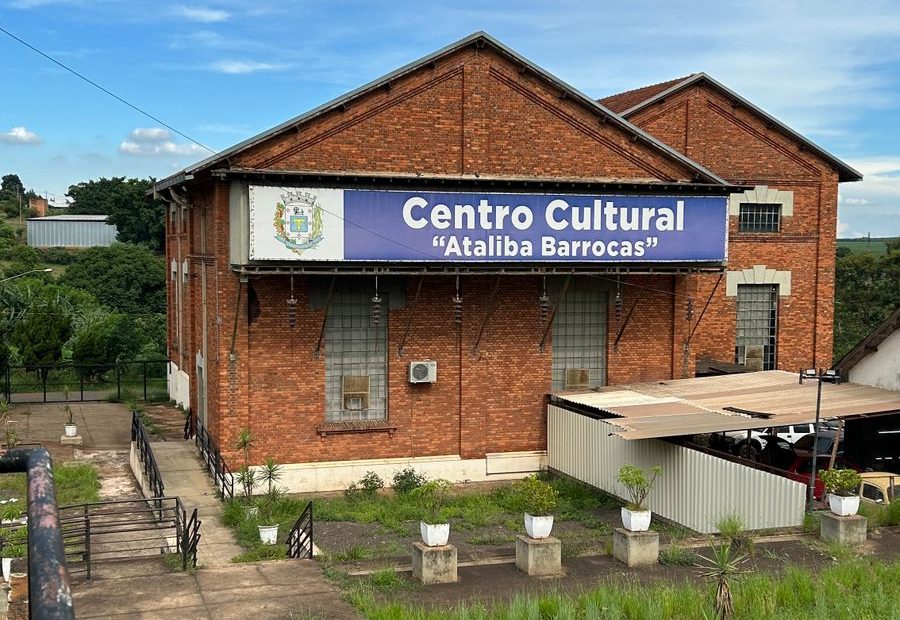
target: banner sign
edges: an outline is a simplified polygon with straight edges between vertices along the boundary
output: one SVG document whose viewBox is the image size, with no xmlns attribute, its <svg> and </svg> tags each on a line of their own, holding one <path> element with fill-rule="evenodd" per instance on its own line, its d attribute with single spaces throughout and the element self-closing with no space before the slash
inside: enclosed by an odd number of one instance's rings
<svg viewBox="0 0 900 620">
<path fill-rule="evenodd" d="M 727 226 L 727 199 L 723 196 L 576 195 L 548 194 L 420 192 L 322 188 L 289 188 L 270 186 L 250 186 L 250 260 L 470 262 L 500 263 L 523 262 L 600 263 L 723 262 L 726 258 Z"/>
</svg>

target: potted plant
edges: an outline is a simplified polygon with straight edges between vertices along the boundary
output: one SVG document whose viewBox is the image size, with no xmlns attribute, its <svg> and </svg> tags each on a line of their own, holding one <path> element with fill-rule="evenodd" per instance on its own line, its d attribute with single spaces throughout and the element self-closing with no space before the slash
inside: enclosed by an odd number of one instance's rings
<svg viewBox="0 0 900 620">
<path fill-rule="evenodd" d="M 260 481 L 267 484 L 267 492 L 259 511 L 260 522 L 258 526 L 260 539 L 264 544 L 276 544 L 278 537 L 279 525 L 275 517 L 275 513 L 282 491 L 276 484 L 281 477 L 282 473 L 281 465 L 276 462 L 274 458 L 268 456 L 259 475 Z"/>
<path fill-rule="evenodd" d="M 559 495 L 558 491 L 546 482 L 533 475 L 514 483 L 513 490 L 516 502 L 524 512 L 524 522 L 527 535 L 535 539 L 544 539 L 549 537 L 552 530 L 554 518 L 551 513 L 556 508 Z"/>
<path fill-rule="evenodd" d="M 661 467 L 655 466 L 649 470 L 649 474 L 642 469 L 632 465 L 625 465 L 620 470 L 617 477 L 618 482 L 624 486 L 627 492 L 629 499 L 625 507 L 621 508 L 621 516 L 624 528 L 634 532 L 648 531 L 651 520 L 651 510 L 644 508 L 644 503 L 655 482 L 661 471 Z"/>
<path fill-rule="evenodd" d="M 245 428 L 240 430 L 239 434 L 234 445 L 243 453 L 243 463 L 236 474 L 236 480 L 241 488 L 246 511 L 248 515 L 255 517 L 258 513 L 258 506 L 252 504 L 252 498 L 253 492 L 257 479 L 256 471 L 250 468 L 249 463 L 249 459 L 250 451 L 254 442 L 254 438 L 249 429 Z"/>
<path fill-rule="evenodd" d="M 7 449 L 11 449 L 15 448 L 18 442 L 17 433 L 16 429 L 14 425 L 16 421 L 8 420 L 7 418 L 5 425 L 4 433 L 5 435 L 5 441 Z"/>
<path fill-rule="evenodd" d="M 857 514 L 860 502 L 858 491 L 861 479 L 858 473 L 851 469 L 819 470 L 819 476 L 826 490 L 829 494 L 829 505 L 831 512 L 839 516 L 849 516 Z"/>
<path fill-rule="evenodd" d="M 64 407 L 65 412 L 67 415 L 67 423 L 65 426 L 65 437 L 77 437 L 77 426 L 74 422 L 73 417 L 73 411 L 70 405 L 66 404 Z"/>
<path fill-rule="evenodd" d="M 412 491 L 412 495 L 421 502 L 423 509 L 423 515 L 420 524 L 420 531 L 423 544 L 429 547 L 433 547 L 446 545 L 449 537 L 450 523 L 442 518 L 441 511 L 443 507 L 445 495 L 451 485 L 449 481 L 441 479 L 435 479 L 424 483 Z"/>
</svg>

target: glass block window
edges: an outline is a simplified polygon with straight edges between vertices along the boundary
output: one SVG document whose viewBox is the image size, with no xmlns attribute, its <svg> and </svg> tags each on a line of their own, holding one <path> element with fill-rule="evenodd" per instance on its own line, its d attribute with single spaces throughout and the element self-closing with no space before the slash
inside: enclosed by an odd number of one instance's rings
<svg viewBox="0 0 900 620">
<path fill-rule="evenodd" d="M 778 232 L 780 228 L 781 204 L 776 204 L 742 203 L 739 209 L 739 215 L 738 228 L 740 232 Z"/>
<path fill-rule="evenodd" d="M 387 407 L 387 317 L 383 315 L 377 326 L 372 321 L 372 293 L 361 291 L 336 291 L 333 295 L 327 317 L 324 337 L 325 355 L 326 422 L 377 420 L 386 419 Z M 383 308 L 389 307 L 386 294 L 382 293 Z"/>
<path fill-rule="evenodd" d="M 592 282 L 573 282 L 560 303 L 553 319 L 552 334 L 552 390 L 593 388 L 604 385 L 606 376 L 607 326 L 608 292 Z"/>
<path fill-rule="evenodd" d="M 778 285 L 763 284 L 765 285 L 738 285 L 737 298 L 736 345 L 736 363 L 745 364 L 751 347 L 762 347 L 763 370 L 771 370 L 776 368 Z"/>
</svg>

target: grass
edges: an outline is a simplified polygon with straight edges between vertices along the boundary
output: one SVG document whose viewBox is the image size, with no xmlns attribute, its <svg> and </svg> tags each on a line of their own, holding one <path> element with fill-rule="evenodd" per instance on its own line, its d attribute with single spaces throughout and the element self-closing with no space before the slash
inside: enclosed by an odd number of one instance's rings
<svg viewBox="0 0 900 620">
<path fill-rule="evenodd" d="M 495 532 L 476 535 L 474 535 L 468 538 L 467 542 L 472 545 L 487 546 L 498 546 L 508 544 L 515 542 L 515 536 L 512 534 Z"/>
<path fill-rule="evenodd" d="M 448 609 L 427 609 L 398 601 L 384 602 L 374 584 L 363 582 L 346 589 L 348 599 L 369 620 L 514 620 L 593 619 L 612 618 L 640 620 L 681 620 L 716 617 L 712 605 L 713 593 L 709 587 L 697 584 L 604 584 L 580 594 L 549 592 L 518 595 L 509 601 L 492 604 L 478 602 L 464 603 Z M 877 620 L 900 617 L 900 563 L 889 564 L 868 560 L 848 560 L 816 573 L 793 567 L 777 574 L 756 574 L 747 576 L 733 584 L 735 620 L 747 620 L 821 618 L 852 618 L 856 620 Z"/>
<path fill-rule="evenodd" d="M 887 252 L 887 245 L 885 239 L 881 238 L 872 238 L 870 243 L 866 238 L 861 238 L 857 239 L 837 239 L 837 247 L 845 247 L 851 249 L 853 253 L 870 253 L 876 256 L 884 256 Z"/>
<path fill-rule="evenodd" d="M 869 519 L 869 523 L 874 526 L 895 526 L 900 525 L 900 497 L 897 501 L 893 502 L 888 506 L 880 506 L 865 502 L 860 502 L 859 514 Z"/>
<path fill-rule="evenodd" d="M 296 499 L 285 497 L 277 500 L 272 511 L 273 521 L 279 525 L 278 542 L 274 545 L 266 545 L 260 542 L 258 527 L 261 523 L 258 516 L 252 516 L 247 513 L 245 500 L 241 498 L 227 499 L 224 504 L 221 519 L 223 524 L 230 528 L 234 533 L 238 543 L 248 551 L 232 559 L 235 562 L 245 562 L 269 559 L 278 559 L 285 556 L 286 550 L 285 544 L 288 534 L 305 507 L 306 503 Z"/>
<path fill-rule="evenodd" d="M 677 566 L 695 566 L 699 558 L 693 550 L 673 545 L 661 550 L 659 554 L 659 563 L 664 565 Z"/>
<path fill-rule="evenodd" d="M 386 529 L 403 536 L 409 535 L 410 523 L 421 519 L 424 508 L 420 500 L 409 494 L 397 494 L 385 492 L 372 495 L 361 495 L 314 499 L 314 513 L 318 521 L 342 521 L 379 524 Z M 515 503 L 509 485 L 488 491 L 470 492 L 463 491 L 448 494 L 440 515 L 449 521 L 457 531 L 490 526 L 501 526 L 513 533 L 523 531 L 522 511 Z M 609 533 L 609 527 L 592 512 L 600 508 L 616 508 L 621 505 L 615 498 L 581 483 L 564 478 L 552 477 L 547 480 L 559 493 L 559 502 L 554 514 L 556 521 L 575 521 L 600 533 Z M 495 544 L 490 542 L 472 544 Z"/>
<path fill-rule="evenodd" d="M 99 501 L 100 484 L 96 469 L 93 465 L 80 463 L 65 463 L 54 467 L 54 479 L 56 490 L 57 504 L 61 506 L 86 503 Z M 26 475 L 22 473 L 0 475 L 0 498 L 5 499 L 16 498 L 21 500 L 24 511 L 26 494 Z"/>
</svg>

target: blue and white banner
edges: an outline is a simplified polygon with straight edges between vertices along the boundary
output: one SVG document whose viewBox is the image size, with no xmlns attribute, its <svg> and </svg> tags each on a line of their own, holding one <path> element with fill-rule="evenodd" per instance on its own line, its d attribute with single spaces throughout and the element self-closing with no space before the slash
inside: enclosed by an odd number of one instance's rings
<svg viewBox="0 0 900 620">
<path fill-rule="evenodd" d="M 717 197 L 420 192 L 297 187 L 250 186 L 250 260 L 467 262 L 508 263 L 516 262 L 609 263 L 722 262 L 726 259 L 727 229 L 727 197 Z"/>
</svg>

